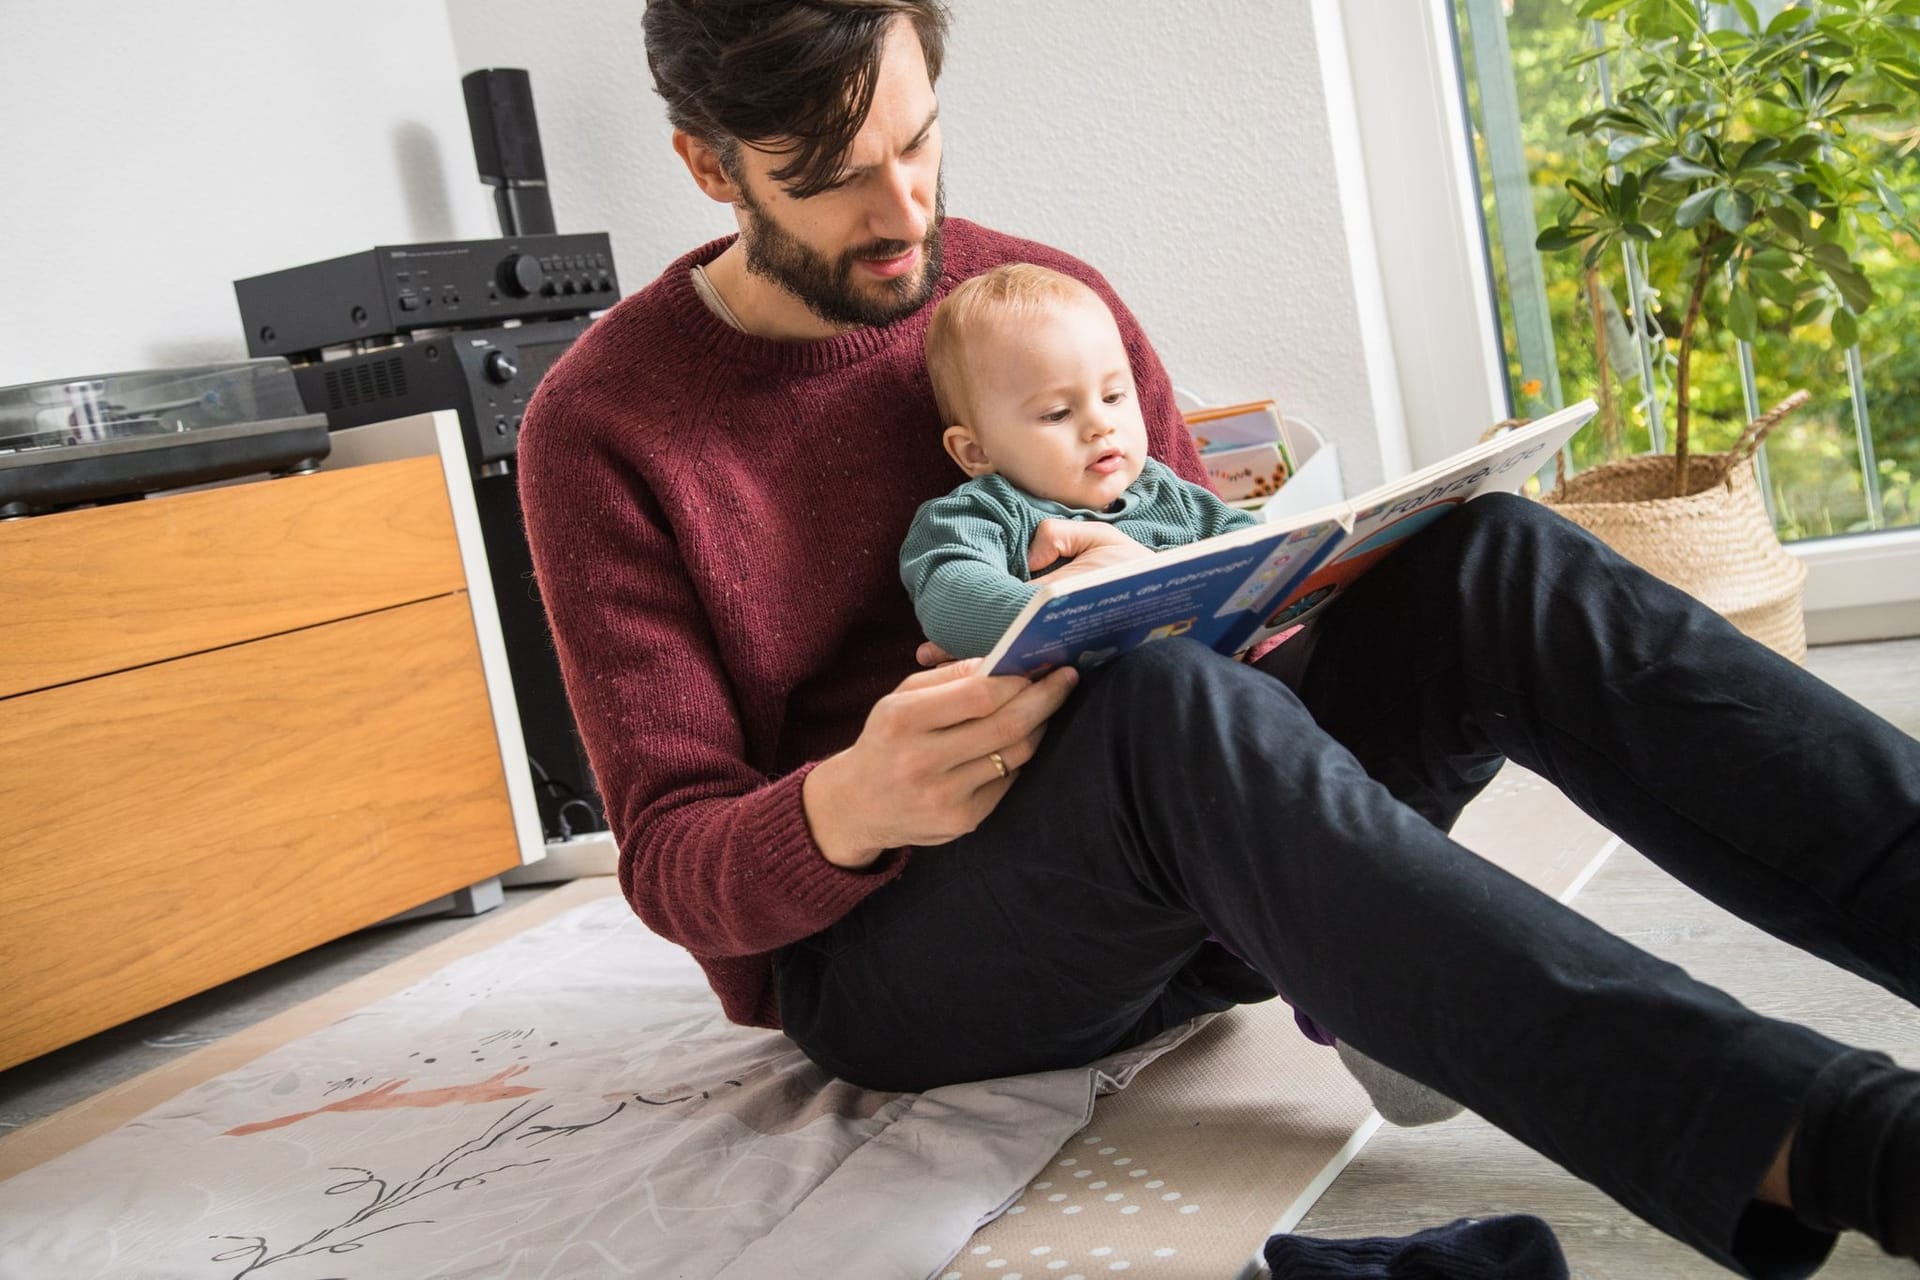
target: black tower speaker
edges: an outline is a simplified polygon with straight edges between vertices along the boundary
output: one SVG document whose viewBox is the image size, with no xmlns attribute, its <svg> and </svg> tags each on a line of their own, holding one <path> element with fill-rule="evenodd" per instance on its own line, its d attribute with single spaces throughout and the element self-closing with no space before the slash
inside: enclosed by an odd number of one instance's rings
<svg viewBox="0 0 1920 1280">
<path fill-rule="evenodd" d="M 535 579 L 514 475 L 508 461 L 491 456 L 473 475 L 474 494 L 495 588 L 495 596 L 544 832 L 549 840 L 607 829 L 604 807 L 568 705 L 545 610 Z M 461 79 L 481 181 L 495 188 L 495 206 L 503 235 L 509 238 L 556 233 L 529 77 L 524 69 L 500 68 L 473 71 Z"/>
<path fill-rule="evenodd" d="M 505 237 L 554 233 L 555 228 L 529 74 L 522 68 L 479 69 L 463 77 L 462 84 L 477 166 L 483 182 L 495 188 L 496 211 Z"/>
</svg>

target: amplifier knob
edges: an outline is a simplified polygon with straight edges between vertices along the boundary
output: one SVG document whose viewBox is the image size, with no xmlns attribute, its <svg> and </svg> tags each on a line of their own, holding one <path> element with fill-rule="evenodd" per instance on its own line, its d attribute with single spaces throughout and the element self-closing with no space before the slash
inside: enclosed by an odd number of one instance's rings
<svg viewBox="0 0 1920 1280">
<path fill-rule="evenodd" d="M 537 258 L 528 254 L 513 254 L 502 263 L 500 271 L 501 283 L 506 292 L 515 297 L 526 297 L 538 291 L 545 277 L 544 270 Z"/>
<path fill-rule="evenodd" d="M 485 376 L 491 381 L 498 384 L 505 384 L 513 381 L 519 371 L 514 361 L 504 352 L 495 350 L 486 356 L 484 362 Z"/>
</svg>

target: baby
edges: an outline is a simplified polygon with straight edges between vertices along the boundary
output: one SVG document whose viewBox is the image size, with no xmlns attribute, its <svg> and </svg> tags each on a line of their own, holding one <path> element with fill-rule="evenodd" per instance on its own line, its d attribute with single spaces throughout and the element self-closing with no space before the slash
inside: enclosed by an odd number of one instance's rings
<svg viewBox="0 0 1920 1280">
<path fill-rule="evenodd" d="M 1013 263 L 967 280 L 938 305 L 926 337 L 927 362 L 944 428 L 943 447 L 970 478 L 950 493 L 920 506 L 901 550 L 901 573 L 926 636 L 956 658 L 985 656 L 1032 595 L 1028 551 L 1042 519 L 1100 520 L 1155 552 L 1258 521 L 1147 456 L 1147 434 L 1127 353 L 1112 314 L 1092 288 L 1057 271 Z M 1401 1126 L 1434 1122 L 1458 1114 L 1458 1104 L 1362 1055 L 1297 1013 L 1308 1037 L 1332 1045 L 1385 1118 Z"/>
<path fill-rule="evenodd" d="M 1009 264 L 963 282 L 937 307 L 926 337 L 927 362 L 943 423 L 943 446 L 970 479 L 947 495 L 920 507 L 901 551 L 901 572 L 926 636 L 957 658 L 987 654 L 1033 593 L 1027 554 L 1037 528 L 1045 518 L 1100 521 L 1155 551 L 1259 522 L 1147 456 L 1147 435 L 1126 350 L 1112 314 L 1091 287 L 1038 265 Z"/>
</svg>

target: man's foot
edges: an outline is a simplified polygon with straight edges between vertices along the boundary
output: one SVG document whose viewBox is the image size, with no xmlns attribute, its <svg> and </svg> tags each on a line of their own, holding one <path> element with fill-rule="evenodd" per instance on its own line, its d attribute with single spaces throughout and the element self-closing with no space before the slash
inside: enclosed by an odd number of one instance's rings
<svg viewBox="0 0 1920 1280">
<path fill-rule="evenodd" d="M 1859 1230 L 1895 1256 L 1920 1260 L 1920 1074 L 1897 1067 L 1884 1053 L 1854 1052 L 1831 1063 L 1816 1076 L 1804 1104 L 1788 1162 L 1793 1213 L 1807 1226 L 1824 1231 Z"/>
<path fill-rule="evenodd" d="M 1351 1075 L 1365 1088 L 1376 1109 L 1386 1121 L 1400 1127 L 1415 1127 L 1441 1122 L 1459 1114 L 1465 1108 L 1444 1095 L 1401 1074 L 1366 1056 L 1344 1041 L 1338 1041 L 1335 1048 L 1343 1064 Z"/>
</svg>

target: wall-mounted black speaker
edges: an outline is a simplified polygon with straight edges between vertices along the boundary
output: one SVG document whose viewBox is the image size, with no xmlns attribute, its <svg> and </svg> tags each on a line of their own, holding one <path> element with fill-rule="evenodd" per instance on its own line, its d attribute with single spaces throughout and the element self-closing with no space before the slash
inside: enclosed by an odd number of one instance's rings
<svg viewBox="0 0 1920 1280">
<path fill-rule="evenodd" d="M 480 180 L 495 188 L 496 209 L 504 236 L 551 234 L 556 230 L 546 180 L 544 160 L 528 73 L 524 69 L 496 68 L 473 71 L 462 78 L 462 84 Z"/>
</svg>

